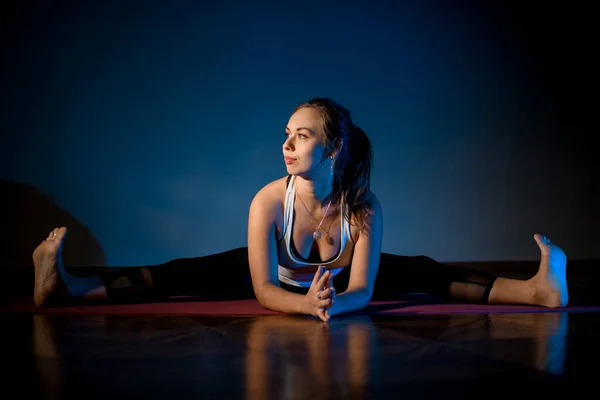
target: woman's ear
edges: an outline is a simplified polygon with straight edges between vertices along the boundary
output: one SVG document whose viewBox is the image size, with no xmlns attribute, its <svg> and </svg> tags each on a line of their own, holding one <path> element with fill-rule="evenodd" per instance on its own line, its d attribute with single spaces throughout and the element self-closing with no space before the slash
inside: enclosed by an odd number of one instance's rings
<svg viewBox="0 0 600 400">
<path fill-rule="evenodd" d="M 331 154 L 330 157 L 332 159 L 336 158 L 343 147 L 343 143 L 342 139 L 336 139 L 334 145 L 334 150 Z"/>
</svg>

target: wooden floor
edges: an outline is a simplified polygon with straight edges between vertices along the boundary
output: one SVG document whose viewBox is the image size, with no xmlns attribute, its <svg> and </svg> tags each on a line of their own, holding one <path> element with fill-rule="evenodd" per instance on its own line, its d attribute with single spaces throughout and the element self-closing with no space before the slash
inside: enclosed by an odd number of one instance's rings
<svg viewBox="0 0 600 400">
<path fill-rule="evenodd" d="M 111 316 L 2 314 L 2 351 L 5 368 L 3 389 L 9 394 L 12 388 L 20 398 L 75 399 L 112 399 L 131 398 L 156 399 L 354 399 L 391 398 L 482 399 L 518 396 L 537 398 L 575 397 L 591 389 L 590 396 L 595 397 L 599 350 L 600 312 L 545 312 L 545 313 L 365 316 L 340 317 L 326 324 L 310 318 L 297 316 L 217 317 L 195 316 Z"/>
</svg>

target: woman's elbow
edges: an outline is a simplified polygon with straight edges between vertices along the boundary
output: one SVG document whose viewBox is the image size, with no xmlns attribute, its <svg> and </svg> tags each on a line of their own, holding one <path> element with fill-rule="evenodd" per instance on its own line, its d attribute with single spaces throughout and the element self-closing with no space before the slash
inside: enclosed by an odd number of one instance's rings
<svg viewBox="0 0 600 400">
<path fill-rule="evenodd" d="M 361 292 L 362 292 L 361 301 L 360 300 L 361 306 L 361 308 L 363 308 L 367 306 L 371 300 L 372 298 L 372 290 L 371 292 L 368 288 L 364 288 Z"/>
<path fill-rule="evenodd" d="M 268 308 L 267 304 L 270 291 L 272 291 L 271 285 L 268 283 L 264 283 L 255 287 L 254 286 L 254 291 L 255 297 L 258 303 L 264 308 Z"/>
<path fill-rule="evenodd" d="M 354 293 L 355 298 L 358 304 L 361 308 L 366 307 L 371 300 L 373 294 L 373 290 L 368 288 L 367 286 L 359 286 L 355 287 L 349 287 L 344 293 Z"/>
</svg>

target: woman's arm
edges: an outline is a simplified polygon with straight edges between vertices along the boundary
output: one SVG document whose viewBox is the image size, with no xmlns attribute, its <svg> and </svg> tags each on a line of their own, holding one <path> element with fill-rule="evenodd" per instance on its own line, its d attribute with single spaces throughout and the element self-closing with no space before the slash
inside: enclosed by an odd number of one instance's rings
<svg viewBox="0 0 600 400">
<path fill-rule="evenodd" d="M 353 311 L 361 309 L 367 306 L 372 297 L 374 285 L 379 265 L 382 242 L 383 228 L 383 222 L 381 206 L 375 195 L 371 193 L 369 200 L 370 207 L 369 216 L 364 227 L 361 231 L 358 239 L 355 245 L 352 261 L 348 288 L 344 292 L 337 295 L 332 306 L 328 311 L 330 316 Z"/>
<path fill-rule="evenodd" d="M 259 303 L 265 308 L 276 311 L 293 314 L 310 314 L 305 296 L 287 291 L 279 286 L 276 234 L 276 223 L 278 215 L 281 211 L 281 204 L 274 192 L 274 185 L 269 185 L 257 193 L 250 206 L 248 222 L 248 251 L 250 271 L 255 295 Z"/>
</svg>

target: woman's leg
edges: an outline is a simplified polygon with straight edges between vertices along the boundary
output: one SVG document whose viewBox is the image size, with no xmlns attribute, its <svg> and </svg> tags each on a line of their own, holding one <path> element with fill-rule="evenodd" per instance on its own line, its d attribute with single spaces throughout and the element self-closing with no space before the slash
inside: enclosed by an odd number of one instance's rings
<svg viewBox="0 0 600 400">
<path fill-rule="evenodd" d="M 32 252 L 35 270 L 34 293 L 34 303 L 39 306 L 52 303 L 54 295 L 63 295 L 67 294 L 69 298 L 89 300 L 98 299 L 114 302 L 136 302 L 163 299 L 174 296 L 193 296 L 205 300 L 218 300 L 252 298 L 253 293 L 247 260 L 247 248 L 240 248 L 227 252 L 195 258 L 177 259 L 157 266 L 114 268 L 97 267 L 97 272 L 90 276 L 76 276 L 68 271 L 62 263 L 62 248 L 67 230 L 63 227 L 55 230 Z"/>
<path fill-rule="evenodd" d="M 472 303 L 495 304 L 526 304 L 550 307 L 565 307 L 568 302 L 568 291 L 566 277 L 566 257 L 564 251 L 537 233 L 534 237 L 541 252 L 541 259 L 538 271 L 531 279 L 523 280 L 500 277 L 485 272 L 467 268 L 441 264 L 428 257 L 422 256 L 411 257 L 382 254 L 378 275 L 375 286 L 373 299 L 398 299 L 410 293 L 422 293 L 437 296 L 452 301 L 463 301 Z"/>
</svg>

